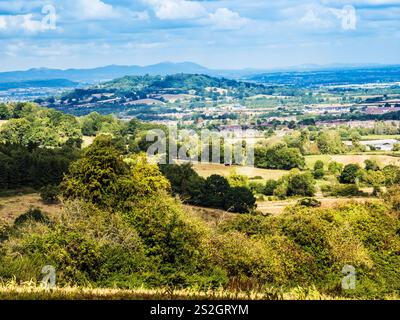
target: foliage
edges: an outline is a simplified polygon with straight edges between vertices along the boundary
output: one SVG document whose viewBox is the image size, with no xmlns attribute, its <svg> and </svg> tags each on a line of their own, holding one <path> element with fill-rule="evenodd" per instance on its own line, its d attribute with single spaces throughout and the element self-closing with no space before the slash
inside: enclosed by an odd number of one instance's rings
<svg viewBox="0 0 400 320">
<path fill-rule="evenodd" d="M 294 148 L 289 148 L 285 145 L 279 144 L 269 148 L 261 147 L 255 148 L 255 165 L 261 168 L 274 169 L 289 170 L 295 168 L 304 168 L 305 164 L 305 160 L 298 149 Z"/>
<path fill-rule="evenodd" d="M 340 182 L 346 184 L 352 184 L 356 183 L 357 178 L 361 168 L 358 164 L 349 164 L 345 166 L 340 176 Z"/>
<path fill-rule="evenodd" d="M 59 189 L 57 185 L 48 185 L 41 188 L 40 192 L 40 196 L 43 202 L 47 204 L 53 204 L 58 202 L 60 200 L 58 199 L 59 193 Z"/>
<path fill-rule="evenodd" d="M 49 184 L 58 185 L 61 181 L 65 172 L 67 172 L 69 165 L 80 157 L 80 151 L 74 148 L 66 146 L 54 149 L 40 148 L 30 148 L 15 144 L 0 144 L 0 189 L 14 189 L 26 187 L 31 187 L 40 188 Z"/>
<path fill-rule="evenodd" d="M 321 202 L 314 198 L 302 198 L 304 199 L 300 199 L 297 203 L 297 205 L 308 207 L 319 207 L 321 206 Z"/>
</svg>

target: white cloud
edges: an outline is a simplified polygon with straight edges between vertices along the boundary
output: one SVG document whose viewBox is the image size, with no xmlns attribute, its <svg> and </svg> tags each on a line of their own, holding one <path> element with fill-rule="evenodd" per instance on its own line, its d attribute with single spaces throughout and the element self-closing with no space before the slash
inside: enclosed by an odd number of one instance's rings
<svg viewBox="0 0 400 320">
<path fill-rule="evenodd" d="M 40 32 L 44 32 L 49 30 L 49 24 L 43 23 L 41 19 L 37 19 L 31 14 L 27 14 L 23 15 L 9 15 L 0 17 L 0 31 L 11 32 L 22 32 L 30 34 L 35 34 Z"/>
<path fill-rule="evenodd" d="M 213 28 L 221 30 L 232 30 L 239 29 L 245 26 L 249 21 L 249 20 L 240 16 L 239 13 L 230 10 L 226 8 L 218 8 L 215 13 L 211 13 L 209 16 L 209 20 L 212 24 Z"/>
<path fill-rule="evenodd" d="M 7 24 L 6 20 L 4 16 L 0 16 L 0 30 L 5 29 L 6 29 L 7 25 Z"/>
<path fill-rule="evenodd" d="M 328 20 L 330 19 L 321 19 L 322 15 L 320 10 L 311 9 L 301 18 L 300 22 L 305 25 L 314 27 L 319 28 L 326 28 L 331 26 L 333 24 Z"/>
<path fill-rule="evenodd" d="M 179 0 L 142 0 L 146 3 L 152 7 L 157 17 L 162 20 L 187 19 L 194 19 L 202 17 L 206 15 L 207 13 L 203 5 L 198 2 L 193 1 Z"/>
<path fill-rule="evenodd" d="M 76 13 L 80 18 L 85 19 L 102 19 L 115 18 L 119 16 L 119 14 L 113 7 L 113 6 L 105 3 L 100 0 L 76 0 L 76 7 L 80 9 Z"/>
</svg>

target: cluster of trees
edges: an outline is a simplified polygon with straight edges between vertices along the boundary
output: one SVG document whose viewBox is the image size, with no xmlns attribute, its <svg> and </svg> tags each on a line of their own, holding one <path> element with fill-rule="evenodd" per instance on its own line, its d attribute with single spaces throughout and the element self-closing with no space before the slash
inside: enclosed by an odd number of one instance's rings
<svg viewBox="0 0 400 320">
<path fill-rule="evenodd" d="M 315 130 L 311 131 L 308 129 L 304 129 L 300 131 L 297 131 L 292 134 L 285 137 L 284 140 L 288 146 L 294 148 L 298 148 L 301 152 L 301 154 L 306 155 L 331 154 L 340 154 L 344 153 L 348 151 L 347 147 L 343 144 L 341 136 L 339 131 L 335 130 L 323 130 L 319 131 L 314 128 Z"/>
<path fill-rule="evenodd" d="M 232 212 L 245 213 L 253 211 L 256 206 L 255 204 L 256 200 L 251 190 L 244 185 L 231 185 L 225 177 L 217 175 L 212 175 L 205 179 L 199 176 L 192 167 L 190 163 L 186 164 L 178 165 L 169 164 L 160 166 L 160 170 L 167 178 L 171 184 L 173 194 L 178 195 L 186 202 L 190 204 L 226 210 Z"/>
<path fill-rule="evenodd" d="M 305 159 L 302 155 L 299 149 L 290 147 L 284 144 L 278 144 L 271 147 L 256 147 L 254 156 L 255 160 L 255 166 L 261 168 L 272 169 L 289 170 L 295 168 L 303 169 L 305 166 Z"/>
<path fill-rule="evenodd" d="M 80 125 L 77 119 L 73 116 L 69 115 L 50 109 L 42 108 L 32 103 L 9 103 L 7 104 L 0 104 L 0 119 L 9 120 L 0 127 L 0 142 L 18 144 L 26 146 L 29 145 L 47 147 L 58 147 L 64 144 L 74 145 L 79 147 L 82 142 L 82 137 Z"/>
<path fill-rule="evenodd" d="M 59 184 L 63 178 L 64 173 L 67 172 L 69 165 L 79 157 L 80 151 L 75 148 L 67 146 L 55 149 L 43 148 L 31 148 L 21 145 L 6 143 L 8 144 L 0 144 L 0 189 L 17 189 L 27 187 L 39 188 L 51 184 Z"/>
<path fill-rule="evenodd" d="M 282 199 L 288 197 L 298 196 L 307 197 L 311 197 L 315 195 L 316 191 L 316 182 L 313 176 L 310 172 L 301 172 L 295 168 L 288 174 L 277 180 L 269 179 L 265 184 L 265 185 L 255 182 L 250 183 L 250 187 L 255 193 L 262 194 L 268 196 L 275 196 Z"/>
</svg>

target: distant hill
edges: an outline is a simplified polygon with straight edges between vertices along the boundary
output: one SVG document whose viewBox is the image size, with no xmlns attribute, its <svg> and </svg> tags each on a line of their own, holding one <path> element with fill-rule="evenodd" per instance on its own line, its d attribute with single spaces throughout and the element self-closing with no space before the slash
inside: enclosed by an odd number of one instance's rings
<svg viewBox="0 0 400 320">
<path fill-rule="evenodd" d="M 261 94 L 272 94 L 275 89 L 261 84 L 239 81 L 231 79 L 221 78 L 200 74 L 175 74 L 164 76 L 127 76 L 103 83 L 82 88 L 77 88 L 64 93 L 60 96 L 44 99 L 40 99 L 39 103 L 43 106 L 54 108 L 70 113 L 77 114 L 86 114 L 92 111 L 96 111 L 104 113 L 115 113 L 121 111 L 126 111 L 133 108 L 135 112 L 141 111 L 150 112 L 150 106 L 164 106 L 169 99 L 184 100 L 188 103 L 203 103 L 206 101 L 217 101 L 229 98 L 233 101 L 238 101 L 246 97 Z"/>
<path fill-rule="evenodd" d="M 80 84 L 79 83 L 64 79 L 54 79 L 50 80 L 38 80 L 26 81 L 8 82 L 0 83 L 0 90 L 20 89 L 29 88 L 72 88 L 76 87 Z"/>
<path fill-rule="evenodd" d="M 208 88 L 228 89 L 229 90 L 245 88 L 250 89 L 264 89 L 263 85 L 252 83 L 239 81 L 231 79 L 213 77 L 205 74 L 178 74 L 163 76 L 128 76 L 111 81 L 92 87 L 93 88 L 116 92 L 117 91 L 121 92 L 126 91 L 132 92 L 144 91 L 147 93 L 157 93 L 160 91 L 178 91 L 187 93 L 188 91 L 193 90 L 200 92 Z"/>
<path fill-rule="evenodd" d="M 346 84 L 359 83 L 400 81 L 399 72 L 400 66 L 363 65 L 351 64 L 311 65 L 312 64 L 283 68 L 278 68 L 266 70 L 258 69 L 220 70 L 210 69 L 195 63 L 189 62 L 176 63 L 166 62 L 156 64 L 147 66 L 125 66 L 113 65 L 90 69 L 65 69 L 67 70 L 41 68 L 22 71 L 0 72 L 0 83 L 13 83 L 30 81 L 55 80 L 63 79 L 84 84 L 90 84 L 99 83 L 126 76 L 143 76 L 147 75 L 154 76 L 161 76 L 184 73 L 185 74 L 201 74 L 216 77 L 223 77 L 231 79 L 251 81 L 275 85 L 305 86 L 331 84 Z"/>
<path fill-rule="evenodd" d="M 267 85 L 280 85 L 298 87 L 305 87 L 327 85 L 349 85 L 356 84 L 379 83 L 383 83 L 400 82 L 400 66 L 382 66 L 360 67 L 352 67 L 344 68 L 341 66 L 336 68 L 332 66 L 332 69 L 320 70 L 320 69 L 301 71 L 272 72 L 253 75 L 246 78 L 248 80 L 266 84 Z"/>
<path fill-rule="evenodd" d="M 196 73 L 209 74 L 214 73 L 210 70 L 197 64 L 188 62 L 178 63 L 171 63 L 167 62 L 148 66 L 120 66 L 114 65 L 90 69 L 69 69 L 65 70 L 40 68 L 41 69 L 32 69 L 25 71 L 17 71 L 0 73 L 0 83 L 39 80 L 66 79 L 71 81 L 91 83 L 102 82 L 129 75 L 163 75 L 181 73 Z"/>
</svg>

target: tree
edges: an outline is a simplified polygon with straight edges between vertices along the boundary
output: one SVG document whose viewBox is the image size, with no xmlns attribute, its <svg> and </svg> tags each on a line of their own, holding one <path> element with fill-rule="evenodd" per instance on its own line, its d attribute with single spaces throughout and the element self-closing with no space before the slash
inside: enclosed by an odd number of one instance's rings
<svg viewBox="0 0 400 320">
<path fill-rule="evenodd" d="M 54 185 L 47 185 L 41 189 L 40 195 L 43 202 L 47 204 L 53 204 L 58 202 L 59 190 L 58 186 Z"/>
<path fill-rule="evenodd" d="M 312 175 L 308 172 L 304 173 L 295 174 L 290 176 L 289 177 L 287 185 L 287 196 L 303 196 L 312 197 L 314 196 L 316 191 L 315 186 L 315 180 L 314 180 Z"/>
<path fill-rule="evenodd" d="M 339 179 L 341 183 L 348 184 L 352 184 L 356 183 L 357 178 L 361 168 L 358 164 L 349 164 L 345 166 L 341 174 Z"/>
<path fill-rule="evenodd" d="M 202 191 L 204 186 L 205 180 L 197 174 L 193 167 L 192 163 L 187 163 L 180 165 L 172 164 L 160 165 L 160 169 L 166 178 L 170 181 L 173 194 L 181 196 L 183 200 L 189 203 L 196 204 L 201 204 Z"/>
<path fill-rule="evenodd" d="M 321 160 L 317 160 L 314 165 L 314 170 L 324 169 L 324 162 Z"/>
<path fill-rule="evenodd" d="M 0 120 L 6 120 L 10 119 L 12 115 L 10 109 L 7 104 L 1 103 L 0 104 Z"/>
<path fill-rule="evenodd" d="M 313 171 L 313 175 L 315 179 L 319 180 L 323 178 L 325 174 L 325 171 L 322 169 L 318 169 Z"/>
<path fill-rule="evenodd" d="M 275 180 L 269 179 L 271 180 L 267 180 L 263 193 L 265 195 L 270 196 L 274 195 L 274 192 L 278 185 L 278 182 Z"/>
<path fill-rule="evenodd" d="M 203 189 L 202 196 L 202 203 L 209 207 L 216 208 L 225 208 L 225 197 L 228 192 L 230 188 L 229 184 L 226 178 L 218 175 L 212 175 L 206 179 Z"/>
<path fill-rule="evenodd" d="M 256 199 L 253 194 L 248 188 L 244 187 L 234 187 L 229 189 L 229 190 L 226 194 L 224 199 L 225 203 L 225 210 L 233 212 L 241 213 L 245 213 L 249 212 L 255 208 Z"/>
<path fill-rule="evenodd" d="M 322 154 L 339 154 L 344 153 L 345 149 L 345 147 L 338 132 L 333 130 L 329 130 L 325 131 L 321 131 L 317 138 L 317 142 L 319 149 Z"/>
<path fill-rule="evenodd" d="M 264 147 L 255 149 L 255 164 L 257 167 L 271 169 L 289 170 L 295 168 L 304 168 L 305 164 L 305 159 L 302 155 L 299 149 L 295 148 L 289 148 L 284 144 L 279 144 L 269 148 Z"/>
<path fill-rule="evenodd" d="M 341 174 L 342 171 L 344 166 L 342 166 L 344 165 L 335 161 L 332 162 L 330 162 L 328 166 L 328 171 L 332 174 L 334 175 Z"/>
<path fill-rule="evenodd" d="M 62 195 L 67 198 L 79 198 L 101 206 L 110 206 L 115 203 L 115 196 L 120 191 L 118 187 L 118 181 L 121 176 L 125 176 L 129 174 L 129 166 L 121 159 L 121 153 L 112 145 L 111 138 L 106 136 L 100 136 L 94 140 L 93 144 L 86 150 L 82 158 L 72 164 L 61 185 Z"/>
<path fill-rule="evenodd" d="M 379 166 L 375 160 L 372 160 L 368 159 L 364 161 L 365 166 L 365 170 L 370 171 L 368 170 L 377 171 L 380 169 Z"/>
</svg>

